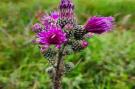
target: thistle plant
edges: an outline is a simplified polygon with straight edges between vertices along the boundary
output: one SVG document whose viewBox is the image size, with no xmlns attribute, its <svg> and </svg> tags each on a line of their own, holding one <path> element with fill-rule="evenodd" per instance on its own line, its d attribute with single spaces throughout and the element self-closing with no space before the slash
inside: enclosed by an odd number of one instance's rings
<svg viewBox="0 0 135 89">
<path fill-rule="evenodd" d="M 86 40 L 88 38 L 92 38 L 93 35 L 97 34 L 101 34 L 107 32 L 111 30 L 113 26 L 114 18 L 112 17 L 98 17 L 94 16 L 88 19 L 84 25 L 79 25 L 76 20 L 74 12 L 74 5 L 72 1 L 73 0 L 61 0 L 57 11 L 54 11 L 48 14 L 43 14 L 38 18 L 39 22 L 34 24 L 32 29 L 36 34 L 35 38 L 33 42 L 37 44 L 39 46 L 40 50 L 43 55 L 48 61 L 50 63 L 50 67 L 46 69 L 47 72 L 52 80 L 53 86 L 52 84 L 53 89 L 62 89 L 61 81 L 64 74 L 68 72 L 72 69 L 74 68 L 74 64 L 71 62 L 67 62 L 67 64 L 64 60 L 64 57 L 73 53 L 76 53 L 81 51 L 86 48 L 89 44 Z"/>
</svg>

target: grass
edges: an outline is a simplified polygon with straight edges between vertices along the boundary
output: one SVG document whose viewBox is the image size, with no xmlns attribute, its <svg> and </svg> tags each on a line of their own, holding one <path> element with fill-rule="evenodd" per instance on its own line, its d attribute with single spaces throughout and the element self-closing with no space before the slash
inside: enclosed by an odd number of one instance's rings
<svg viewBox="0 0 135 89">
<path fill-rule="evenodd" d="M 134 29 L 135 17 L 134 19 L 135 14 L 134 9 L 135 11 L 135 1 L 131 0 L 116 0 L 118 1 L 112 0 L 74 0 L 76 5 L 76 9 L 75 11 L 77 14 L 79 24 L 83 24 L 89 16 L 97 15 L 100 16 L 111 16 L 109 15 L 115 16 L 116 20 L 116 27 L 113 31 L 108 33 L 101 36 L 96 36 L 89 40 L 90 46 L 79 54 L 75 54 L 71 55 L 66 58 L 67 61 L 72 61 L 76 64 L 78 60 L 82 59 L 81 62 L 71 73 L 67 74 L 63 80 L 64 89 L 135 89 L 135 55 L 134 57 L 135 51 L 135 38 L 134 40 L 135 33 Z M 4 0 L 0 1 L 0 59 L 0 89 L 50 89 L 51 84 L 48 75 L 44 72 L 48 65 L 47 62 L 39 52 L 38 47 L 30 43 L 32 36 L 31 27 L 35 19 L 35 15 L 38 11 L 43 10 L 49 11 L 57 8 L 58 0 L 54 0 L 50 1 L 46 0 Z"/>
</svg>

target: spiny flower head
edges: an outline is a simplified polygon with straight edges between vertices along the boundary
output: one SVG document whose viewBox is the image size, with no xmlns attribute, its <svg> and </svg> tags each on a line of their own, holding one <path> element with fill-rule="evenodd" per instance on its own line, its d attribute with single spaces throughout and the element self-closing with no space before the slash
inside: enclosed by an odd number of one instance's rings
<svg viewBox="0 0 135 89">
<path fill-rule="evenodd" d="M 57 25 L 57 22 L 59 18 L 59 13 L 56 11 L 52 12 L 50 15 L 46 14 L 42 15 L 39 19 L 39 20 L 41 23 L 42 24 L 38 23 L 34 24 L 33 27 L 33 31 L 36 32 L 36 40 L 34 42 L 39 44 L 41 52 L 43 52 L 48 49 L 51 45 L 54 45 L 58 48 L 60 48 L 62 44 L 63 44 L 65 43 L 67 39 L 66 38 L 66 32 L 65 34 L 59 25 Z"/>
<path fill-rule="evenodd" d="M 114 18 L 112 17 L 99 17 L 93 16 L 95 17 L 90 18 L 87 22 L 84 27 L 88 32 L 97 33 L 95 34 L 100 34 L 111 30 L 113 26 L 113 24 Z"/>
<path fill-rule="evenodd" d="M 50 46 L 51 45 L 57 45 L 55 46 L 59 48 L 62 44 L 66 42 L 67 38 L 66 40 L 66 35 L 62 30 L 62 29 L 58 27 L 52 27 L 54 26 L 50 27 L 51 28 L 47 31 L 42 31 L 37 34 L 37 36 L 39 44 L 44 45 Z"/>
<path fill-rule="evenodd" d="M 58 23 L 62 28 L 67 27 L 65 28 L 70 29 L 75 23 L 74 9 L 74 3 L 73 5 L 72 0 L 61 0 L 59 7 L 59 13 L 60 17 Z"/>
</svg>

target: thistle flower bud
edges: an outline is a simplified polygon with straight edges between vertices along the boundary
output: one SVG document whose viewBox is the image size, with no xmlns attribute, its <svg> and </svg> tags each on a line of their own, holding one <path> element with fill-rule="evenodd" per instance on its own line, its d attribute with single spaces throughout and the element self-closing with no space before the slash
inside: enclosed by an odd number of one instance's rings
<svg viewBox="0 0 135 89">
<path fill-rule="evenodd" d="M 71 0 L 61 0 L 60 7 L 59 5 L 60 13 L 60 17 L 63 19 L 72 19 L 73 17 L 74 12 L 73 14 L 74 7 L 73 2 L 72 4 Z"/>
<path fill-rule="evenodd" d="M 57 22 L 57 23 L 61 28 L 65 28 L 64 27 L 68 22 L 68 20 L 63 19 L 59 19 Z"/>
<path fill-rule="evenodd" d="M 69 38 L 74 36 L 74 31 L 72 30 L 66 30 L 65 28 L 64 32 L 66 33 L 66 37 Z M 68 38 L 68 40 L 69 40 L 69 39 Z"/>
<path fill-rule="evenodd" d="M 79 41 L 75 41 L 72 43 L 72 47 L 73 51 L 79 51 L 83 48 L 82 47 Z"/>
<path fill-rule="evenodd" d="M 67 47 L 66 45 L 64 52 L 63 51 L 64 55 L 69 55 L 73 53 L 73 50 L 72 50 L 70 45 L 68 45 Z"/>
<path fill-rule="evenodd" d="M 80 51 L 88 46 L 88 42 L 87 42 L 84 40 L 80 40 L 76 41 L 73 41 L 72 43 L 72 47 L 73 51 Z"/>
<path fill-rule="evenodd" d="M 54 72 L 55 72 L 53 67 L 49 67 L 45 70 L 51 78 L 53 78 Z"/>
<path fill-rule="evenodd" d="M 70 27 L 74 28 L 73 27 L 76 23 L 74 19 L 62 19 L 60 18 L 57 22 L 58 25 L 62 28 L 64 28 L 66 25 L 66 28 L 70 26 Z"/>
<path fill-rule="evenodd" d="M 47 50 L 46 51 L 44 54 L 44 57 L 50 60 L 51 59 L 53 59 L 56 54 L 56 51 L 50 48 Z"/>
<path fill-rule="evenodd" d="M 61 0 L 61 2 L 59 6 L 60 14 L 60 19 L 59 23 L 62 28 L 67 24 L 73 25 L 75 23 L 74 18 L 74 13 L 73 9 L 74 11 L 74 6 L 71 0 Z"/>
<path fill-rule="evenodd" d="M 81 45 L 79 41 L 75 41 L 72 43 L 72 47 L 73 51 L 80 51 L 82 49 Z"/>
<path fill-rule="evenodd" d="M 71 62 L 69 62 L 65 64 L 65 73 L 69 72 L 74 68 L 74 64 Z"/>
<path fill-rule="evenodd" d="M 75 39 L 80 40 L 81 40 L 86 33 L 86 29 L 85 31 L 84 28 L 82 26 L 78 25 L 73 29 L 74 31 L 74 35 Z"/>
<path fill-rule="evenodd" d="M 40 24 L 39 23 L 35 23 L 32 28 L 32 31 L 37 33 L 43 30 L 42 29 L 42 28 Z"/>
<path fill-rule="evenodd" d="M 81 43 L 82 43 L 82 48 L 86 48 L 88 46 L 88 42 L 83 40 Z"/>
<path fill-rule="evenodd" d="M 111 30 L 113 26 L 113 21 L 114 21 L 113 17 L 99 17 L 93 16 L 95 17 L 90 18 L 87 22 L 84 27 L 87 31 L 88 32 L 97 33 L 95 34 L 100 34 Z"/>
</svg>

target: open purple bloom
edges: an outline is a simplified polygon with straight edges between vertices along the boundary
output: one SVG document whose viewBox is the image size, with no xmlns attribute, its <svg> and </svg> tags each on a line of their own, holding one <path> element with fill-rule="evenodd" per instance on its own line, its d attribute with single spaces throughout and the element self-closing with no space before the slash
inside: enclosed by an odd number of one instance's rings
<svg viewBox="0 0 135 89">
<path fill-rule="evenodd" d="M 88 32 L 97 33 L 95 34 L 100 34 L 111 30 L 113 26 L 113 24 L 114 18 L 112 17 L 99 17 L 93 16 L 95 17 L 90 18 L 87 22 L 84 27 Z"/>
<path fill-rule="evenodd" d="M 56 45 L 57 48 L 58 46 L 58 48 L 67 41 L 66 36 L 66 35 L 61 29 L 61 28 L 51 26 L 53 27 L 49 28 L 51 29 L 47 31 L 43 31 L 39 33 L 38 33 L 37 37 L 38 37 L 39 44 L 44 45 L 50 46 L 51 45 Z"/>
</svg>

